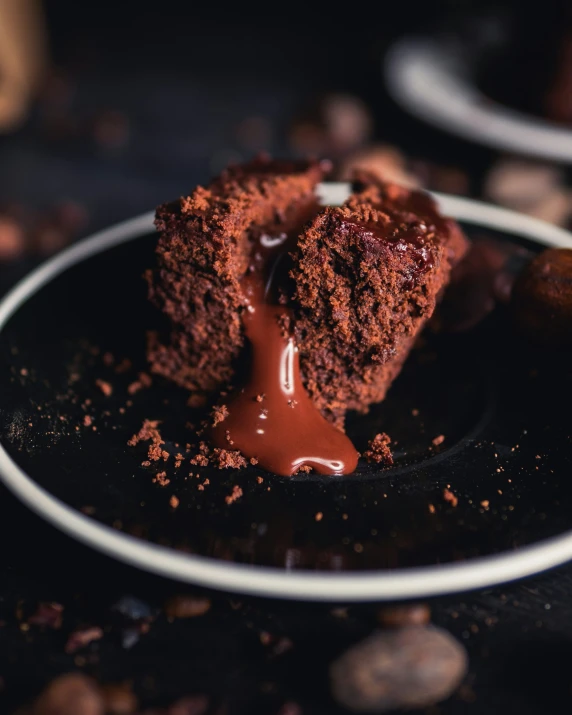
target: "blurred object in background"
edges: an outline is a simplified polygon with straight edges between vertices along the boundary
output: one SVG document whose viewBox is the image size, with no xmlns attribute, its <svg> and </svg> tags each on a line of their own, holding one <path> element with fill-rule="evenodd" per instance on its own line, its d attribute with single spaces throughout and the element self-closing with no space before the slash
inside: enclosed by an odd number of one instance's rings
<svg viewBox="0 0 572 715">
<path fill-rule="evenodd" d="M 334 158 L 338 158 L 363 145 L 370 139 L 373 133 L 373 117 L 365 103 L 358 97 L 348 94 L 333 94 L 323 96 L 296 117 L 291 126 L 289 138 L 293 150 L 300 155 L 324 155 Z"/>
<path fill-rule="evenodd" d="M 363 148 L 346 158 L 341 165 L 339 175 L 340 180 L 351 180 L 352 173 L 357 170 L 365 171 L 370 173 L 382 180 L 398 183 L 411 188 L 419 188 L 421 183 L 415 175 L 408 170 L 406 157 L 397 147 L 383 144 L 374 144 Z"/>
<path fill-rule="evenodd" d="M 0 132 L 12 131 L 24 120 L 31 101 L 45 71 L 46 63 L 46 34 L 43 14 L 40 0 L 0 0 Z"/>
<path fill-rule="evenodd" d="M 540 8 L 537 3 L 519 3 L 508 17 L 505 28 L 507 37 L 484 62 L 480 74 L 479 82 L 484 92 L 494 100 L 529 114 L 540 116 L 559 123 L 572 124 L 572 7 L 569 0 L 551 0 Z"/>
<path fill-rule="evenodd" d="M 27 257 L 34 258 L 42 258 L 62 249 L 77 237 L 87 224 L 88 216 L 85 208 L 76 202 L 63 199 L 57 203 L 41 210 L 34 210 L 21 204 L 7 204 L 0 207 L 0 264 Z"/>
<path fill-rule="evenodd" d="M 564 227 L 569 224 L 572 213 L 572 190 L 564 184 L 565 179 L 563 170 L 553 165 L 512 157 L 503 157 L 494 164 L 486 178 L 483 191 L 485 198 L 506 207 Z"/>
<path fill-rule="evenodd" d="M 464 170 L 457 166 L 445 165 L 421 159 L 413 159 L 411 162 L 411 170 L 421 185 L 431 190 L 452 194 L 461 195 L 469 195 L 471 192 L 471 184 L 468 171 Z"/>
</svg>

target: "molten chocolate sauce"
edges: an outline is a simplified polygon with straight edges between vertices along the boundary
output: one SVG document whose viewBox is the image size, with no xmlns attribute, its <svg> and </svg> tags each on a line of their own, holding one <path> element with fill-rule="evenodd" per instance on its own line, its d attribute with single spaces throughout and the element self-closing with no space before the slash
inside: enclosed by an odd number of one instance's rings
<svg viewBox="0 0 572 715">
<path fill-rule="evenodd" d="M 252 262 L 242 284 L 247 303 L 243 316 L 244 331 L 252 347 L 250 375 L 246 385 L 237 393 L 228 405 L 228 416 L 212 430 L 212 439 L 217 446 L 228 449 L 238 449 L 244 456 L 257 459 L 260 466 L 281 476 L 290 476 L 306 465 L 323 475 L 338 475 L 352 473 L 357 465 L 358 455 L 350 440 L 326 420 L 314 405 L 303 385 L 300 373 L 298 349 L 293 336 L 286 334 L 281 319 L 289 316 L 289 308 L 278 304 L 278 291 L 287 279 L 289 255 L 298 232 L 276 236 L 261 235 L 256 241 Z"/>
</svg>

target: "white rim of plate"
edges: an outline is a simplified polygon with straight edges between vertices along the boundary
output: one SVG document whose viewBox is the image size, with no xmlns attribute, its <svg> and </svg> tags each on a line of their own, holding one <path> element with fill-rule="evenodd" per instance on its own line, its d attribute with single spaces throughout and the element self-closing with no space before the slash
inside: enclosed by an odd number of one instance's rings
<svg viewBox="0 0 572 715">
<path fill-rule="evenodd" d="M 466 68 L 463 58 L 453 51 L 449 43 L 428 38 L 405 37 L 394 44 L 387 53 L 384 63 L 385 80 L 390 94 L 404 108 L 418 118 L 464 138 L 505 151 L 562 163 L 572 163 L 572 130 L 552 122 L 518 112 L 486 98 L 463 72 Z"/>
<path fill-rule="evenodd" d="M 517 550 L 463 562 L 377 572 L 322 573 L 290 571 L 278 568 L 230 563 L 180 552 L 141 540 L 102 524 L 68 506 L 41 487 L 20 468 L 0 444 L 0 479 L 31 510 L 73 538 L 123 562 L 160 575 L 223 591 L 278 598 L 332 602 L 421 598 L 488 587 L 538 573 L 572 559 L 572 531 Z M 0 333 L 12 315 L 32 296 L 51 280 L 72 266 L 112 247 L 142 236 L 153 230 L 153 213 L 147 213 L 90 236 L 50 259 L 17 284 L 0 303 Z M 530 217 L 473 200 L 441 194 L 434 194 L 442 211 L 460 220 L 534 240 L 543 245 L 572 248 L 572 234 L 560 228 Z M 348 192 L 348 184 L 332 183 L 321 185 L 319 194 L 325 203 L 337 204 Z"/>
</svg>

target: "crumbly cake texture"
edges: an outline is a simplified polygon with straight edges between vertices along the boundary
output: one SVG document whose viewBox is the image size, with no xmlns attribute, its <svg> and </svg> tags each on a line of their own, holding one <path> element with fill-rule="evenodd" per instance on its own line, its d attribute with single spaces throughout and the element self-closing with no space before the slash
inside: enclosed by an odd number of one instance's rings
<svg viewBox="0 0 572 715">
<path fill-rule="evenodd" d="M 158 207 L 156 225 L 161 235 L 157 247 L 158 267 L 147 274 L 150 296 L 171 322 L 169 338 L 152 334 L 148 351 L 152 370 L 190 390 L 194 397 L 212 394 L 233 382 L 244 340 L 241 316 L 245 303 L 240 284 L 248 266 L 254 238 L 263 233 L 271 235 L 298 228 L 299 236 L 292 258 L 292 288 L 288 302 L 292 317 L 283 320 L 296 336 L 304 385 L 316 405 L 326 417 L 342 427 L 347 408 L 365 412 L 372 403 L 381 401 L 400 370 L 416 338 L 435 308 L 437 299 L 449 280 L 451 267 L 462 257 L 468 244 L 456 222 L 440 215 L 429 195 L 381 182 L 364 173 L 357 177 L 353 194 L 342 207 L 316 208 L 314 186 L 323 178 L 325 166 L 311 162 L 278 162 L 262 159 L 230 169 L 207 188 L 198 187 L 189 197 Z"/>
<path fill-rule="evenodd" d="M 306 387 L 315 403 L 324 414 L 341 425 L 347 408 L 365 413 L 371 404 L 381 401 L 400 370 L 417 336 L 435 309 L 436 302 L 449 280 L 451 268 L 465 253 L 468 243 L 456 222 L 440 215 L 433 200 L 428 195 L 391 184 L 382 184 L 363 174 L 356 183 L 355 192 L 342 207 L 330 207 L 320 212 L 299 239 L 292 275 L 296 285 L 293 301 L 295 316 L 294 330 L 300 351 L 300 361 Z"/>
<path fill-rule="evenodd" d="M 249 263 L 253 240 L 262 232 L 276 234 L 301 225 L 317 208 L 314 190 L 329 168 L 328 163 L 281 161 L 259 158 L 247 164 L 229 168 L 207 188 L 198 186 L 191 195 L 157 208 L 155 224 L 160 234 L 157 250 L 157 267 L 147 273 L 150 298 L 168 317 L 171 327 L 169 336 L 149 335 L 148 354 L 152 371 L 170 379 L 194 393 L 193 404 L 200 404 L 201 398 L 229 383 L 234 374 L 235 362 L 244 344 L 241 315 L 245 302 L 240 285 Z"/>
</svg>

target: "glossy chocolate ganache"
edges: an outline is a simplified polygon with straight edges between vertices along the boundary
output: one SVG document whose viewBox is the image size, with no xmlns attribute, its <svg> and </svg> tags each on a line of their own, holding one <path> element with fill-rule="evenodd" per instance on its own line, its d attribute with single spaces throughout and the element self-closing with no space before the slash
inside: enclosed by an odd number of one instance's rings
<svg viewBox="0 0 572 715">
<path fill-rule="evenodd" d="M 147 274 L 151 299 L 169 319 L 170 331 L 150 336 L 148 355 L 152 370 L 189 390 L 193 403 L 218 404 L 215 421 L 206 436 L 218 448 L 237 451 L 275 474 L 291 476 L 301 469 L 327 475 L 350 474 L 357 466 L 358 454 L 343 431 L 345 414 L 350 409 L 364 412 L 383 399 L 449 280 L 451 268 L 465 253 L 467 242 L 456 223 L 440 215 L 431 197 L 361 175 L 347 201 L 340 207 L 317 206 L 315 191 L 328 167 L 321 162 L 258 160 L 230 168 L 207 187 L 199 187 L 190 195 L 157 208 L 156 223 L 159 233 L 156 268 Z M 233 388 L 221 404 L 220 394 L 231 384 Z"/>
<path fill-rule="evenodd" d="M 357 466 L 358 454 L 349 438 L 325 419 L 311 400 L 303 385 L 300 371 L 299 352 L 294 336 L 287 331 L 284 318 L 290 317 L 291 310 L 278 302 L 286 286 L 291 262 L 289 252 L 295 249 L 299 230 L 272 236 L 263 233 L 255 240 L 252 259 L 242 285 L 247 304 L 242 316 L 245 334 L 251 345 L 251 358 L 248 382 L 228 404 L 226 418 L 212 429 L 212 440 L 218 447 L 237 449 L 246 457 L 256 457 L 259 465 L 270 471 L 283 476 L 291 476 L 305 466 L 325 475 L 340 475 L 352 473 Z"/>
</svg>

